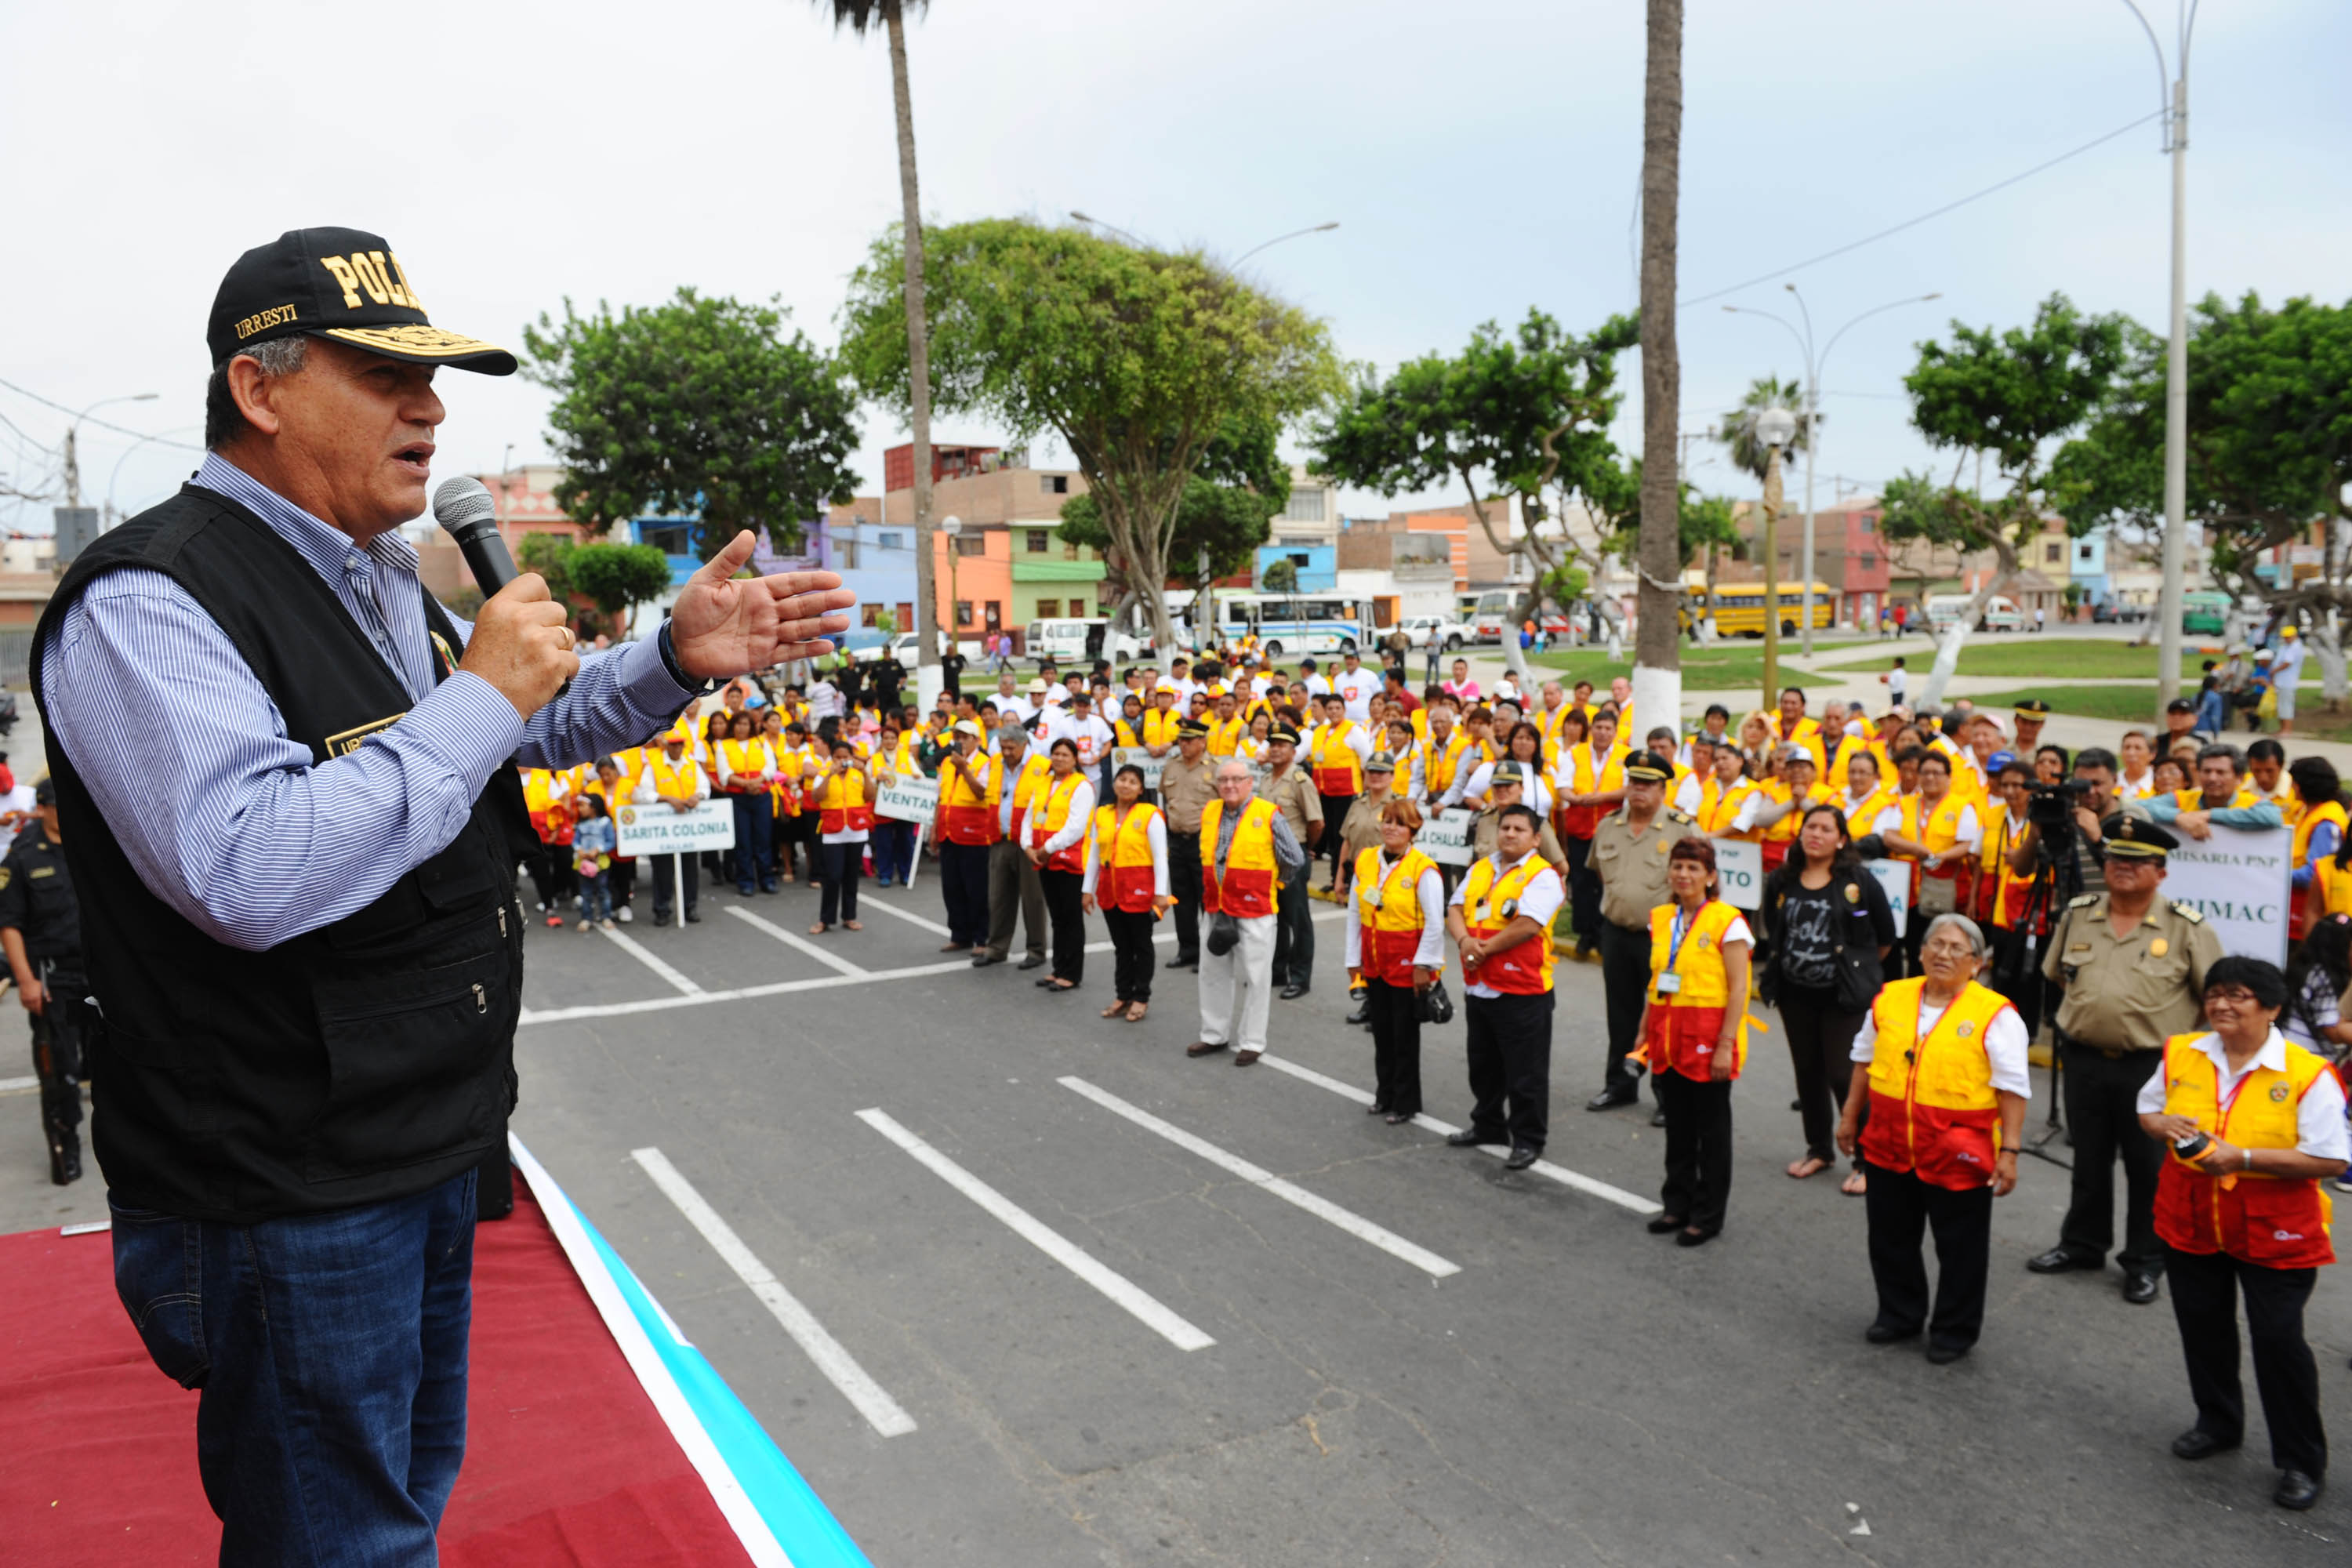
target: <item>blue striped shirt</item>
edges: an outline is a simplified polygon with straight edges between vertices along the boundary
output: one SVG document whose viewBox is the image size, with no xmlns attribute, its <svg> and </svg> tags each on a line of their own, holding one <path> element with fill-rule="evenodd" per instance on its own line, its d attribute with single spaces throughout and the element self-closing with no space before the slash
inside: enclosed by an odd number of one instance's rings
<svg viewBox="0 0 2352 1568">
<path fill-rule="evenodd" d="M 193 482 L 247 506 L 319 571 L 415 701 L 407 714 L 350 754 L 314 765 L 309 745 L 289 738 L 283 716 L 226 635 L 182 587 L 159 572 L 124 567 L 97 577 L 65 612 L 43 650 L 43 695 L 53 743 L 63 748 L 147 889 L 215 940 L 243 950 L 262 951 L 360 910 L 456 837 L 491 773 L 517 754 L 526 766 L 566 767 L 642 742 L 667 726 L 688 700 L 650 638 L 585 656 L 568 692 L 524 721 L 493 685 L 462 670 L 436 684 L 414 546 L 394 530 L 362 545 L 259 483 L 217 454 L 208 454 Z"/>
</svg>

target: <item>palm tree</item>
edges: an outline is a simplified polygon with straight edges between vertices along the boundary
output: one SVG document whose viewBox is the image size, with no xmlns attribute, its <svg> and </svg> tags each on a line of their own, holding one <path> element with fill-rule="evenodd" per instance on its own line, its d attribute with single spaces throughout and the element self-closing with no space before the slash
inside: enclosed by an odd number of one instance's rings
<svg viewBox="0 0 2352 1568">
<path fill-rule="evenodd" d="M 1675 316 L 1683 0 L 1648 0 L 1643 173 L 1640 307 L 1643 416 L 1643 458 L 1639 512 L 1639 616 L 1635 673 L 1638 687 L 1646 669 L 1665 675 L 1668 711 L 1658 713 L 1659 700 L 1636 694 L 1637 708 L 1652 722 L 1679 723 L 1678 588 L 1680 574 L 1680 505 L 1677 443 L 1680 382 Z"/>
<path fill-rule="evenodd" d="M 1793 382 L 1783 382 L 1769 374 L 1753 381 L 1740 405 L 1721 417 L 1719 440 L 1727 447 L 1734 465 L 1762 483 L 1769 466 L 1769 448 L 1755 435 L 1757 418 L 1767 409 L 1778 406 L 1790 411 L 1797 419 L 1797 429 L 1782 454 L 1784 464 L 1792 454 L 1807 449 L 1811 433 L 1804 411 L 1805 401 L 1801 386 Z"/>
<path fill-rule="evenodd" d="M 892 71 L 902 201 L 910 375 L 910 416 L 914 482 L 918 690 L 922 691 L 922 668 L 936 666 L 940 655 L 935 583 L 934 541 L 931 519 L 932 475 L 929 353 L 923 267 L 924 253 L 904 21 L 905 10 L 926 11 L 929 0 L 814 0 L 819 12 L 830 13 L 835 25 L 865 37 L 878 18 L 887 32 Z"/>
</svg>

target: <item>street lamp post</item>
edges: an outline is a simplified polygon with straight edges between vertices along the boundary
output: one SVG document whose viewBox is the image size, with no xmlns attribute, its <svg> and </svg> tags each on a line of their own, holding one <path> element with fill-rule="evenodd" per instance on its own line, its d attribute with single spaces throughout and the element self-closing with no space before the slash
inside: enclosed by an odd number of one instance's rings
<svg viewBox="0 0 2352 1568">
<path fill-rule="evenodd" d="M 2164 527 L 2159 616 L 2158 716 L 2179 693 L 2185 561 L 2187 375 L 2185 303 L 2185 188 L 2188 138 L 2188 62 L 2195 14 L 2194 5 L 2177 5 L 2175 65 L 2169 81 L 2164 48 L 2136 0 L 2125 0 L 2144 29 L 2157 58 L 2165 133 L 2164 149 L 2171 158 L 2170 283 L 2164 465 Z"/>
<path fill-rule="evenodd" d="M 1808 656 L 1812 652 L 1813 614 L 1812 586 L 1816 575 L 1814 483 L 1819 439 L 1818 406 L 1822 369 L 1836 342 L 1854 325 L 1874 315 L 1910 304 L 1939 300 L 1941 291 L 1895 300 L 1863 312 L 1843 324 L 1816 355 L 1809 310 L 1795 283 L 1783 285 L 1795 297 L 1801 312 L 1802 330 L 1773 313 L 1734 306 L 1723 307 L 1727 312 L 1759 315 L 1781 324 L 1797 338 L 1805 359 L 1805 404 L 1802 426 L 1806 443 L 1805 507 L 1802 535 L 1803 610 L 1801 620 L 1801 651 Z"/>
<path fill-rule="evenodd" d="M 102 399 L 87 406 L 73 417 L 65 437 L 64 465 L 68 508 L 77 509 L 80 506 L 78 454 L 78 428 L 80 421 L 98 409 L 121 402 L 155 400 L 159 395 L 152 393 L 122 395 Z"/>
<path fill-rule="evenodd" d="M 1777 568 L 1777 522 L 1783 500 L 1781 454 L 1796 431 L 1796 417 L 1789 409 L 1776 405 L 1761 412 L 1757 418 L 1757 437 L 1768 446 L 1768 459 L 1763 495 L 1764 637 L 1763 670 L 1764 709 L 1769 714 L 1778 699 L 1779 620 L 1780 616 Z"/>
</svg>

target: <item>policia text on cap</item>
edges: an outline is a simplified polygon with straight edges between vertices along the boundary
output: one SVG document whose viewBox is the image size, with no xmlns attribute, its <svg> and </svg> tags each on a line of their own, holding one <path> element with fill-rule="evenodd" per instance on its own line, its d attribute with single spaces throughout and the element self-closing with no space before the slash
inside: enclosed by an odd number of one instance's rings
<svg viewBox="0 0 2352 1568">
<path fill-rule="evenodd" d="M 437 365 L 508 374 L 511 354 L 431 326 L 407 266 L 381 237 L 334 228 L 291 231 L 235 262 L 212 308 L 205 463 L 181 492 L 100 539 L 64 576 L 37 629 L 33 663 L 97 1011 L 91 1033 L 94 1150 L 109 1188 L 117 1285 L 157 1365 L 202 1394 L 199 1468 L 223 1527 L 223 1562 L 425 1563 L 463 1452 L 474 1174 L 511 1107 L 521 952 L 511 872 L 529 831 L 513 764 L 559 768 L 646 740 L 711 681 L 826 649 L 853 598 L 828 572 L 730 582 L 753 549 L 746 532 L 694 576 L 656 636 L 582 658 L 543 580 L 528 574 L 491 598 L 468 627 L 425 594 L 400 524 L 422 514 L 442 404 L 432 384 Z"/>
</svg>

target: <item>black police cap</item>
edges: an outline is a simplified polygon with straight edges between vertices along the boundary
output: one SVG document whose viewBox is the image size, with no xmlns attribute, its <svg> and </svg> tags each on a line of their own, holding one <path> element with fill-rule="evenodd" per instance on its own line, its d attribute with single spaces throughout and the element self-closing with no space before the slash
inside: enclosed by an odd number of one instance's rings
<svg viewBox="0 0 2352 1568">
<path fill-rule="evenodd" d="M 265 342 L 304 334 L 331 338 L 385 358 L 505 375 L 518 369 L 511 352 L 433 327 L 399 258 L 382 237 L 351 228 L 323 227 L 287 231 L 272 243 L 247 250 L 224 276 L 207 322 L 207 342 L 215 366 Z"/>
<path fill-rule="evenodd" d="M 2102 820 L 2101 834 L 2108 858 L 2117 858 L 2161 860 L 2180 845 L 2177 836 L 2150 820 L 2116 813 Z"/>
</svg>

